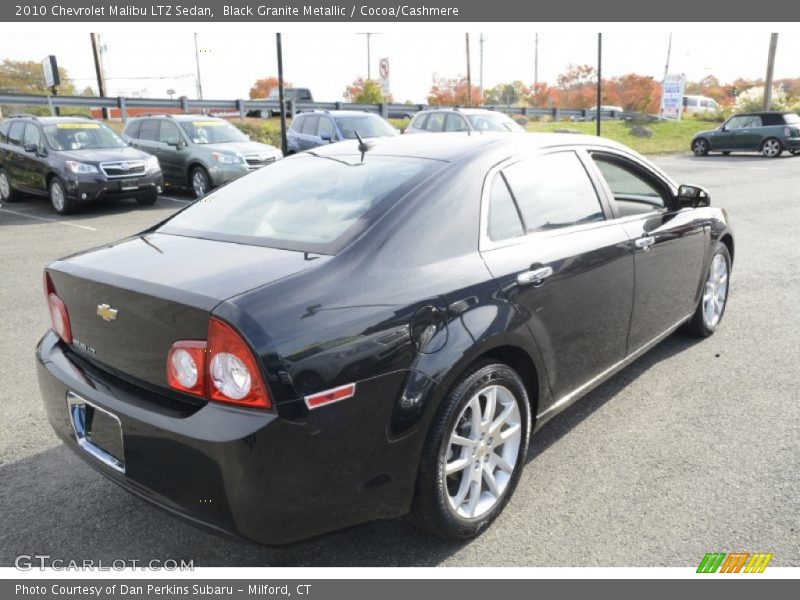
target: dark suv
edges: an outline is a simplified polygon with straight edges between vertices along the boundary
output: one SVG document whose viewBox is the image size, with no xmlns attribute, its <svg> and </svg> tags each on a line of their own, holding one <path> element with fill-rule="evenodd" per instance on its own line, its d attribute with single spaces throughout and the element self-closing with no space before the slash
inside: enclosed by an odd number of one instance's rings
<svg viewBox="0 0 800 600">
<path fill-rule="evenodd" d="M 364 111 L 343 110 L 333 111 L 317 111 L 300 114 L 295 117 L 287 134 L 287 153 L 292 154 L 330 143 L 350 139 L 356 139 L 356 132 L 362 139 L 394 136 L 398 134 L 397 130 L 389 123 L 378 115 Z"/>
<path fill-rule="evenodd" d="M 49 196 L 53 207 L 60 215 L 72 212 L 80 202 L 102 199 L 134 197 L 140 205 L 153 205 L 163 186 L 163 176 L 157 159 L 128 146 L 109 128 L 102 123 L 87 117 L 37 117 L 29 115 L 15 115 L 0 123 L 0 202 L 15 202 L 21 193 Z"/>
<path fill-rule="evenodd" d="M 167 182 L 177 186 L 189 186 L 197 198 L 214 188 L 222 185 L 282 158 L 282 152 L 273 146 L 252 141 L 238 129 L 224 119 L 198 114 L 156 115 L 129 119 L 123 131 L 123 137 L 128 143 L 157 157 Z"/>
</svg>

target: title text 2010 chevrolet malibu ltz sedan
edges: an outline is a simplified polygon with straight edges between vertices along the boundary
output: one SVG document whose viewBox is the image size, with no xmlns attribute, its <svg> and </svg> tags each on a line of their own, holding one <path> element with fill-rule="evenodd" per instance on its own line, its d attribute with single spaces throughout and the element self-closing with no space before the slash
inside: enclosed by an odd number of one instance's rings
<svg viewBox="0 0 800 600">
<path fill-rule="evenodd" d="M 590 136 L 473 134 L 392 137 L 367 144 L 345 142 L 293 156 L 227 185 L 142 234 L 54 262 L 45 271 L 45 288 L 54 326 L 37 348 L 39 380 L 50 423 L 64 442 L 104 475 L 136 495 L 193 522 L 268 544 L 285 543 L 357 523 L 406 515 L 434 534 L 461 539 L 477 535 L 500 513 L 516 488 L 533 430 L 680 327 L 698 336 L 712 335 L 724 313 L 735 243 L 724 210 L 710 207 L 707 191 L 693 185 L 677 186 L 661 171 L 623 146 Z"/>
</svg>

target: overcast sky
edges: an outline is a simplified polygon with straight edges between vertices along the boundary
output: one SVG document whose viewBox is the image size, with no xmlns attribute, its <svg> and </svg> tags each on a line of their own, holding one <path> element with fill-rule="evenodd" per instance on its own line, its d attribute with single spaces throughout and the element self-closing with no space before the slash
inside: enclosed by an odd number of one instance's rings
<svg viewBox="0 0 800 600">
<path fill-rule="evenodd" d="M 96 88 L 89 33 L 93 28 L 99 31 L 105 48 L 104 61 L 110 95 L 165 97 L 169 88 L 179 95 L 196 96 L 196 72 L 193 29 L 199 30 L 200 66 L 204 98 L 230 99 L 246 96 L 254 80 L 276 74 L 275 24 L 147 25 L 120 25 L 41 28 L 0 24 L 0 59 L 39 60 L 53 53 L 81 89 L 88 85 Z M 366 41 L 357 31 L 381 32 L 372 37 L 372 75 L 377 78 L 378 59 L 388 56 L 391 66 L 391 89 L 397 101 L 424 102 L 434 73 L 449 77 L 466 73 L 464 25 L 363 24 L 359 25 L 320 24 L 283 27 L 285 78 L 296 85 L 310 88 L 318 101 L 340 101 L 346 85 L 367 72 Z M 712 73 L 725 82 L 740 76 L 754 78 L 764 76 L 769 34 L 731 26 L 725 33 L 707 33 L 722 26 L 681 26 L 673 37 L 670 71 L 696 80 Z M 663 25 L 634 24 L 604 27 L 603 77 L 635 72 L 661 79 L 665 67 L 669 34 Z M 530 84 L 534 76 L 534 24 L 492 25 L 484 29 L 484 87 L 518 79 Z M 596 26 L 578 26 L 539 24 L 539 80 L 551 82 L 571 64 L 596 64 Z M 776 78 L 800 76 L 800 37 L 788 32 L 780 36 L 775 71 Z M 470 25 L 473 82 L 479 83 L 479 31 Z"/>
</svg>

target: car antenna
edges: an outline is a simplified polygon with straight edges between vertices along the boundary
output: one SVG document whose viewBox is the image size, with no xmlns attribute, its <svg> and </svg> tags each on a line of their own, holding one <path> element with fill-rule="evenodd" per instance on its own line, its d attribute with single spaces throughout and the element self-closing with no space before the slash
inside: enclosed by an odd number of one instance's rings
<svg viewBox="0 0 800 600">
<path fill-rule="evenodd" d="M 354 133 L 359 142 L 358 149 L 361 153 L 361 162 L 364 162 L 365 153 L 370 149 L 370 146 L 363 141 L 357 130 L 354 130 Z"/>
</svg>

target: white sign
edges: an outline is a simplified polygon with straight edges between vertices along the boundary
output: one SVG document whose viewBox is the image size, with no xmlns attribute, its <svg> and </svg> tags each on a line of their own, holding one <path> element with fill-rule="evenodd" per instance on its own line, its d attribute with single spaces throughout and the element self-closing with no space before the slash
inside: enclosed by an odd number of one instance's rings
<svg viewBox="0 0 800 600">
<path fill-rule="evenodd" d="M 379 62 L 379 72 L 381 92 L 382 96 L 388 96 L 390 93 L 390 75 L 389 58 L 382 58 Z"/>
<path fill-rule="evenodd" d="M 60 85 L 60 79 L 55 55 L 50 55 L 41 62 L 46 87 L 51 88 Z"/>
<path fill-rule="evenodd" d="M 685 84 L 685 74 L 677 75 L 673 74 L 665 77 L 662 87 L 662 95 L 660 112 L 660 116 L 665 118 L 680 119 L 683 111 L 683 100 Z"/>
</svg>

